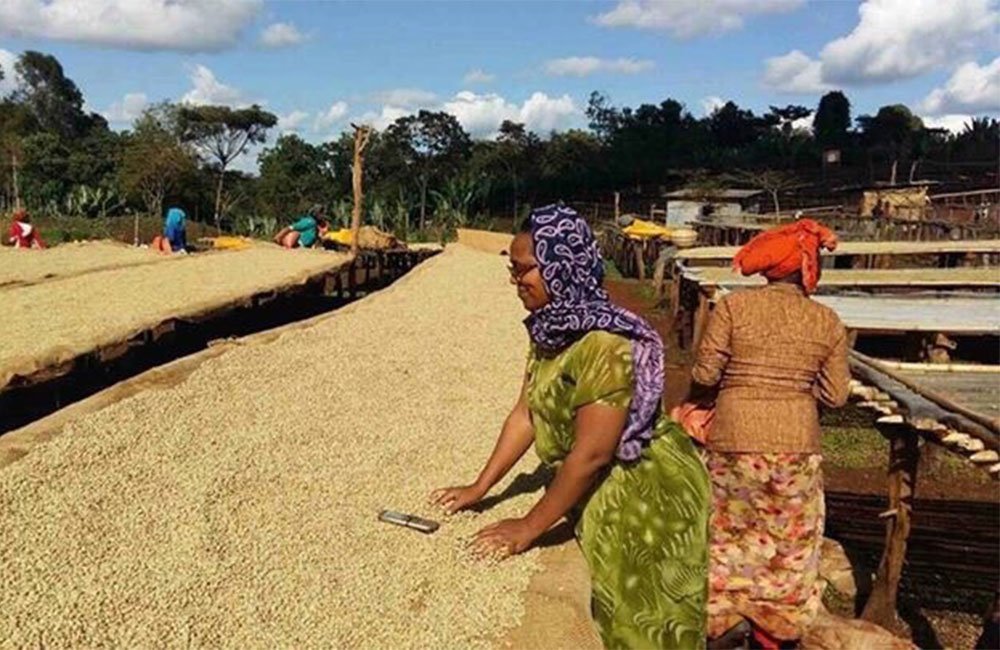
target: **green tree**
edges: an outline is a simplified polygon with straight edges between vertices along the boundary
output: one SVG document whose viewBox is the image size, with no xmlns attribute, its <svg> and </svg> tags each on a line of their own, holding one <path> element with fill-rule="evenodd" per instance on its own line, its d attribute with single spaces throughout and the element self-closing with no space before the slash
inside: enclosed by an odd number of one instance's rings
<svg viewBox="0 0 1000 650">
<path fill-rule="evenodd" d="M 558 133 L 552 133 L 544 148 L 540 165 L 541 179 L 549 192 L 548 199 L 569 199 L 573 197 L 586 195 L 594 187 L 599 186 L 598 179 L 604 171 L 600 166 L 601 160 L 602 144 L 598 138 L 590 133 L 576 129 Z"/>
<path fill-rule="evenodd" d="M 589 121 L 588 126 L 601 141 L 609 143 L 619 128 L 622 116 L 620 111 L 610 104 L 610 99 L 604 94 L 594 90 L 590 95 L 585 113 Z"/>
<path fill-rule="evenodd" d="M 93 124 L 94 115 L 89 117 L 83 113 L 83 95 L 73 81 L 66 76 L 60 62 L 53 56 L 30 50 L 21 54 L 15 65 L 16 70 L 21 82 L 13 94 L 14 99 L 28 108 L 34 116 L 42 130 L 53 132 L 64 138 L 75 138 L 87 131 Z"/>
<path fill-rule="evenodd" d="M 871 150 L 884 152 L 891 162 L 890 185 L 896 185 L 898 164 L 901 159 L 913 157 L 924 145 L 924 126 L 922 120 L 911 112 L 909 108 L 901 104 L 882 106 L 875 116 L 859 116 L 857 121 L 861 129 L 864 142 Z"/>
<path fill-rule="evenodd" d="M 279 137 L 274 146 L 264 149 L 258 158 L 259 164 L 259 177 L 257 195 L 257 204 L 262 213 L 278 217 L 291 211 L 304 210 L 317 201 L 326 204 L 333 199 L 335 192 L 332 161 L 324 147 L 310 144 L 294 134 L 286 134 Z"/>
<path fill-rule="evenodd" d="M 64 141 L 56 133 L 41 131 L 23 138 L 22 143 L 24 158 L 22 169 L 21 180 L 24 199 L 28 205 L 43 206 L 55 208 L 60 204 L 71 188 L 68 171 L 69 151 Z"/>
<path fill-rule="evenodd" d="M 247 151 L 248 147 L 265 141 L 268 129 L 274 127 L 277 122 L 276 116 L 257 105 L 242 109 L 234 109 L 229 107 L 208 105 L 204 106 L 182 106 L 178 112 L 178 124 L 182 139 L 193 144 L 205 159 L 217 165 L 218 173 L 214 207 L 214 223 L 220 229 L 223 210 L 223 190 L 227 169 L 234 160 Z"/>
<path fill-rule="evenodd" d="M 847 145 L 848 133 L 851 126 L 851 106 L 847 97 L 840 91 L 832 91 L 827 93 L 821 98 L 814 117 L 813 124 L 814 136 L 821 147 L 828 148 L 841 148 Z"/>
<path fill-rule="evenodd" d="M 123 136 L 102 125 L 91 129 L 68 144 L 69 159 L 67 173 L 72 184 L 85 186 L 95 189 L 99 188 L 109 191 L 117 188 L 117 172 L 120 164 L 124 140 Z"/>
<path fill-rule="evenodd" d="M 517 215 L 529 180 L 535 172 L 535 163 L 542 145 L 537 135 L 527 130 L 524 124 L 504 120 L 500 126 L 496 140 L 484 140 L 474 143 L 472 156 L 467 167 L 471 173 L 491 178 L 489 187 L 506 196 L 510 196 L 510 214 Z"/>
<path fill-rule="evenodd" d="M 3 189 L 3 203 L 18 204 L 22 197 L 21 187 L 23 179 L 18 178 L 20 169 L 25 162 L 23 139 L 37 131 L 37 122 L 25 106 L 8 98 L 0 99 L 0 169 L 4 172 L 0 184 Z"/>
<path fill-rule="evenodd" d="M 1000 120 L 987 117 L 973 118 L 965 124 L 963 131 L 955 137 L 952 145 L 955 157 L 969 161 L 987 161 L 996 162 L 998 157 L 998 148 L 1000 148 Z"/>
<path fill-rule="evenodd" d="M 732 151 L 748 145 L 753 142 L 777 123 L 773 116 L 757 117 L 752 111 L 741 109 L 734 102 L 730 101 L 715 110 L 709 118 L 709 129 L 713 136 L 718 147 Z"/>
<path fill-rule="evenodd" d="M 444 178 L 456 172 L 471 150 L 471 139 L 454 116 L 447 113 L 422 110 L 418 114 L 398 118 L 387 130 L 385 136 L 387 144 L 414 174 L 417 182 L 420 207 L 419 228 L 425 229 L 428 187 L 432 181 Z"/>
<path fill-rule="evenodd" d="M 150 215 L 162 215 L 164 198 L 185 178 L 193 174 L 196 168 L 195 156 L 188 146 L 179 141 L 169 127 L 169 121 L 164 119 L 166 111 L 163 107 L 153 107 L 146 110 L 134 123 L 132 132 L 126 136 L 119 173 L 121 188 L 127 196 L 140 200 Z"/>
</svg>

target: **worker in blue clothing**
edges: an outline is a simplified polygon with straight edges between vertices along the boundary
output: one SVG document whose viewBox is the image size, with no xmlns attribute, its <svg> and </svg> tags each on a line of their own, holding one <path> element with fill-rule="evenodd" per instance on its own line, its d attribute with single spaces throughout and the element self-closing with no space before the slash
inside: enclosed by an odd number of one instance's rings
<svg viewBox="0 0 1000 650">
<path fill-rule="evenodd" d="M 186 230 L 186 214 L 184 210 L 178 207 L 170 207 L 167 212 L 164 225 L 163 235 L 155 237 L 152 244 L 153 248 L 165 253 L 187 253 Z"/>
</svg>

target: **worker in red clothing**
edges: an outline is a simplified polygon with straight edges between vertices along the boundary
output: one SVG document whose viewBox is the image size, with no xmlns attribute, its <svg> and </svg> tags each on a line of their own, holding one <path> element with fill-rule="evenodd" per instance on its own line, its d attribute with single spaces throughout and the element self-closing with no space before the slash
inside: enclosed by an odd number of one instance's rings
<svg viewBox="0 0 1000 650">
<path fill-rule="evenodd" d="M 37 229 L 30 222 L 30 218 L 25 210 L 21 209 L 14 212 L 11 226 L 8 237 L 10 243 L 16 248 L 45 248 L 45 244 L 40 237 Z"/>
</svg>

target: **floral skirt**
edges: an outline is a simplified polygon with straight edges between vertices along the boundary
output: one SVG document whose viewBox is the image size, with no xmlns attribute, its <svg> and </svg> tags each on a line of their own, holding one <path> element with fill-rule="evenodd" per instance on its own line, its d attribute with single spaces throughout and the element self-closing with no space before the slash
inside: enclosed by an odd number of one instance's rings
<svg viewBox="0 0 1000 650">
<path fill-rule="evenodd" d="M 820 454 L 764 454 L 707 452 L 707 462 L 713 493 L 713 512 L 710 522 L 710 554 L 708 616 L 709 637 L 719 636 L 745 618 L 774 637 L 785 640 L 798 639 L 817 614 L 821 602 L 822 587 L 818 578 L 825 512 Z"/>
</svg>

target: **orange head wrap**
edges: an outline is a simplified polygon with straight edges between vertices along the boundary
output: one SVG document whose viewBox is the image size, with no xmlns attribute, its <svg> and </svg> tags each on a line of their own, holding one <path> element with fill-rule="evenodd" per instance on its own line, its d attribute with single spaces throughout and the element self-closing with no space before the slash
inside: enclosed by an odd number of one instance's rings
<svg viewBox="0 0 1000 650">
<path fill-rule="evenodd" d="M 739 250 L 733 261 L 734 268 L 746 275 L 760 273 L 770 280 L 781 279 L 798 271 L 802 272 L 803 285 L 807 293 L 813 293 L 818 283 L 820 270 L 819 254 L 821 247 L 833 251 L 837 244 L 837 237 L 831 230 L 810 219 L 801 219 L 796 222 L 769 230 L 755 237 Z"/>
</svg>

